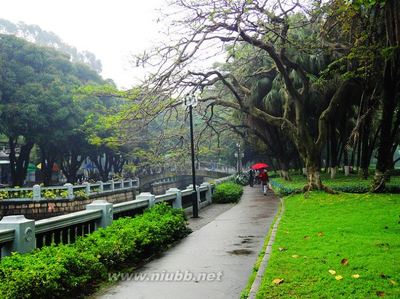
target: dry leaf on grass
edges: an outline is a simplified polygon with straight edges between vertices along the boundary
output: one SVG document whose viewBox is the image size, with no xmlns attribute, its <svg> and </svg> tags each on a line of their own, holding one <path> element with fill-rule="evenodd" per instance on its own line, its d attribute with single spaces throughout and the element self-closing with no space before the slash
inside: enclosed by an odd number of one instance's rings
<svg viewBox="0 0 400 299">
<path fill-rule="evenodd" d="M 397 282 L 393 280 L 389 280 L 389 282 L 393 285 L 397 285 Z"/>
<path fill-rule="evenodd" d="M 284 282 L 284 279 L 279 278 L 275 278 L 272 282 L 276 285 L 278 285 Z"/>
<path fill-rule="evenodd" d="M 292 258 L 299 258 L 299 255 L 292 255 Z"/>
<path fill-rule="evenodd" d="M 353 273 L 352 278 L 358 279 L 360 276 L 359 274 L 354 274 Z"/>
<path fill-rule="evenodd" d="M 324 233 L 322 232 L 318 232 L 318 236 L 323 237 L 324 235 Z"/>
<path fill-rule="evenodd" d="M 337 274 L 336 273 L 336 271 L 334 270 L 329 270 L 328 272 L 333 275 Z"/>
<path fill-rule="evenodd" d="M 382 291 L 377 291 L 376 294 L 378 297 L 384 297 L 385 295 L 386 294 Z"/>
<path fill-rule="evenodd" d="M 341 264 L 345 266 L 348 265 L 348 261 L 349 263 L 348 259 L 344 258 L 341 260 Z"/>
<path fill-rule="evenodd" d="M 344 278 L 340 275 L 338 275 L 334 277 L 336 278 L 334 279 L 338 280 L 342 280 Z"/>
<path fill-rule="evenodd" d="M 288 249 L 284 247 L 280 247 L 278 248 L 280 252 L 286 251 Z"/>
<path fill-rule="evenodd" d="M 309 238 L 310 240 L 310 236 L 306 235 L 305 237 L 304 235 L 304 239 L 308 240 Z"/>
</svg>

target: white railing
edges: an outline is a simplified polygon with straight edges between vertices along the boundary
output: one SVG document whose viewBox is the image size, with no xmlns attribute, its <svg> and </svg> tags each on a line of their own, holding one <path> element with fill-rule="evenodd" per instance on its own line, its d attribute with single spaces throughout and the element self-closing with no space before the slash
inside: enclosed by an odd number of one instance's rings
<svg viewBox="0 0 400 299">
<path fill-rule="evenodd" d="M 48 199 L 74 199 L 75 197 L 88 196 L 95 194 L 100 194 L 112 191 L 129 189 L 134 188 L 139 189 L 139 179 L 129 179 L 125 180 L 102 182 L 101 181 L 94 183 L 84 183 L 80 185 L 73 185 L 68 183 L 61 186 L 57 186 L 43 187 L 39 185 L 35 185 L 30 188 L 4 188 L 0 189 L 0 200 L 21 200 L 25 201 L 27 200 L 38 201 Z"/>
<path fill-rule="evenodd" d="M 9 255 L 13 252 L 25 253 L 37 248 L 55 243 L 73 243 L 77 237 L 90 233 L 100 227 L 105 227 L 111 224 L 113 220 L 126 215 L 134 215 L 146 208 L 151 207 L 157 203 L 166 202 L 170 204 L 175 208 L 189 208 L 195 195 L 194 201 L 197 201 L 200 208 L 211 203 L 213 186 L 208 183 L 204 183 L 197 187 L 195 194 L 191 185 L 184 190 L 180 190 L 176 188 L 172 188 L 166 191 L 166 194 L 156 196 L 150 193 L 141 193 L 136 196 L 135 200 L 116 204 L 109 203 L 104 200 L 96 200 L 86 206 L 86 210 L 36 221 L 27 219 L 23 215 L 5 216 L 0 222 L 0 240 L 1 256 Z M 104 185 L 110 184 L 110 190 L 116 187 L 115 181 L 97 184 L 85 185 L 85 190 L 95 187 L 104 190 Z M 126 184 L 122 180 L 118 189 L 130 188 L 134 187 L 132 181 Z M 84 188 L 81 186 L 70 186 L 77 188 Z"/>
</svg>

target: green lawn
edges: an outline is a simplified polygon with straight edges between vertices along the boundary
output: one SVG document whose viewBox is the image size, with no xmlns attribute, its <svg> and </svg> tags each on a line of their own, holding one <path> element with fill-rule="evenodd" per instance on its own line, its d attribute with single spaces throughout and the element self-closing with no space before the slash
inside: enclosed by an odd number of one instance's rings
<svg viewBox="0 0 400 299">
<path fill-rule="evenodd" d="M 346 177 L 344 174 L 338 173 L 334 179 L 331 179 L 329 174 L 323 173 L 322 172 L 321 177 L 324 184 L 330 187 L 346 186 L 353 187 L 351 186 L 359 187 L 363 187 L 368 188 L 371 184 L 373 178 L 371 174 L 368 180 L 361 179 L 358 175 L 352 174 Z M 277 178 L 271 179 L 279 184 L 283 184 L 286 187 L 294 189 L 300 189 L 306 185 L 307 181 L 307 177 L 300 175 L 292 175 L 291 177 L 292 181 L 285 181 L 281 178 Z M 400 186 L 400 176 L 392 176 L 390 182 L 386 184 L 389 186 Z"/>
<path fill-rule="evenodd" d="M 257 298 L 375 298 L 381 296 L 388 298 L 400 298 L 400 194 L 349 194 L 331 195 L 319 192 L 311 192 L 306 199 L 303 194 L 288 196 L 285 200 L 285 211 L 281 220 L 270 260 L 263 279 Z M 277 285 L 273 281 L 278 278 L 284 280 Z M 330 274 L 329 270 L 334 270 L 337 274 Z M 352 275 L 359 275 L 359 278 L 353 278 Z"/>
</svg>

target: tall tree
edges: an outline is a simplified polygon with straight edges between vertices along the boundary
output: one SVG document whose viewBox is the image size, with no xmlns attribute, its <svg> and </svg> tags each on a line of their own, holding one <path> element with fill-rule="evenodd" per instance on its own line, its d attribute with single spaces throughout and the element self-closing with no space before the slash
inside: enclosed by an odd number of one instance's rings
<svg viewBox="0 0 400 299">
<path fill-rule="evenodd" d="M 320 1 L 303 4 L 297 2 L 293 4 L 283 1 L 269 2 L 237 0 L 233 1 L 195 1 L 186 0 L 173 2 L 181 10 L 180 19 L 174 23 L 176 27 L 171 28 L 170 33 L 180 29 L 180 39 L 173 45 L 158 48 L 153 54 L 162 61 L 158 73 L 150 78 L 149 86 L 157 93 L 173 95 L 179 92 L 201 90 L 219 82 L 223 83 L 232 96 L 228 101 L 217 93 L 202 100 L 237 110 L 258 119 L 266 124 L 279 127 L 295 145 L 307 168 L 308 182 L 306 189 L 327 189 L 322 183 L 320 174 L 321 149 L 326 139 L 327 121 L 336 114 L 337 108 L 347 104 L 346 99 L 360 97 L 361 88 L 357 80 L 351 79 L 343 81 L 316 118 L 309 119 L 307 108 L 312 97 L 319 97 L 314 88 L 315 75 L 305 67 L 298 58 L 297 52 L 307 54 L 311 50 L 323 54 L 326 47 L 319 42 L 321 27 Z M 201 55 L 201 50 L 219 42 L 222 47 L 241 45 L 246 45 L 259 52 L 259 55 L 267 55 L 274 65 L 273 69 L 256 72 L 264 75 L 254 84 L 256 90 L 260 90 L 259 97 L 264 98 L 269 91 L 262 79 L 280 80 L 287 94 L 282 108 L 283 114 L 276 116 L 272 115 L 266 110 L 256 106 L 251 100 L 253 95 L 251 88 L 232 74 L 215 69 L 208 71 L 199 71 L 190 63 Z M 147 54 L 143 61 L 149 61 L 154 56 Z M 299 34 L 303 30 L 304 34 Z"/>
</svg>

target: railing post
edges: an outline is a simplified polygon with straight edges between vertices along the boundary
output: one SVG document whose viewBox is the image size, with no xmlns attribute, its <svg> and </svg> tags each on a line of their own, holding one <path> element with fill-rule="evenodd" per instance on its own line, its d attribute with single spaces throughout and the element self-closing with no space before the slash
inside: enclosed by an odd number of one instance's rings
<svg viewBox="0 0 400 299">
<path fill-rule="evenodd" d="M 73 189 L 73 185 L 71 183 L 67 183 L 63 185 L 65 186 L 64 187 L 68 188 L 67 189 L 67 198 L 71 200 L 74 198 Z"/>
<path fill-rule="evenodd" d="M 181 190 L 177 188 L 169 188 L 166 192 L 166 194 L 176 194 L 176 198 L 174 200 L 172 204 L 173 208 L 181 209 L 182 207 L 182 197 Z"/>
<path fill-rule="evenodd" d="M 196 185 L 196 189 L 197 197 L 198 207 L 200 207 L 200 201 L 201 203 L 200 194 L 200 189 L 197 187 L 200 187 Z M 187 186 L 186 189 L 193 189 L 193 184 L 191 184 Z"/>
<path fill-rule="evenodd" d="M 207 182 L 203 182 L 200 187 L 207 187 L 206 196 L 206 202 L 210 204 L 212 203 L 212 195 L 211 184 Z"/>
<path fill-rule="evenodd" d="M 131 178 L 128 180 L 129 188 L 131 188 L 133 187 L 133 181 Z"/>
<path fill-rule="evenodd" d="M 124 189 L 124 179 L 121 179 L 121 182 L 120 189 Z"/>
<path fill-rule="evenodd" d="M 115 188 L 115 183 L 113 179 L 110 181 L 110 189 L 112 192 Z"/>
<path fill-rule="evenodd" d="M 12 252 L 26 253 L 32 251 L 35 247 L 35 220 L 26 219 L 23 215 L 14 215 L 12 216 L 5 216 L 0 222 L 0 229 L 14 229 L 14 241 L 2 247 L 2 256 L 11 255 Z"/>
<path fill-rule="evenodd" d="M 87 196 L 89 196 L 91 191 L 90 190 L 90 183 L 86 182 L 84 182 L 83 185 L 85 185 L 85 191 Z"/>
<path fill-rule="evenodd" d="M 102 181 L 98 181 L 97 183 L 99 184 L 99 191 L 102 192 L 104 191 L 104 186 Z"/>
<path fill-rule="evenodd" d="M 33 195 L 33 200 L 40 200 L 41 198 L 41 189 L 40 185 L 36 184 L 33 187 L 32 191 Z"/>
<path fill-rule="evenodd" d="M 148 200 L 149 209 L 155 205 L 155 195 L 154 195 L 149 192 L 143 192 L 136 196 L 136 200 L 140 200 L 144 199 Z"/>
<path fill-rule="evenodd" d="M 108 202 L 105 200 L 95 200 L 90 204 L 86 205 L 86 210 L 101 210 L 102 212 L 102 216 L 98 222 L 97 223 L 97 227 L 106 227 L 110 225 L 112 223 L 113 219 L 113 204 Z"/>
</svg>

